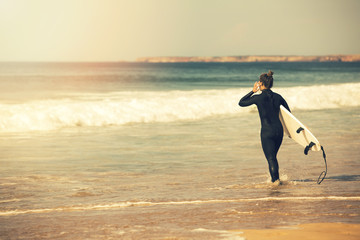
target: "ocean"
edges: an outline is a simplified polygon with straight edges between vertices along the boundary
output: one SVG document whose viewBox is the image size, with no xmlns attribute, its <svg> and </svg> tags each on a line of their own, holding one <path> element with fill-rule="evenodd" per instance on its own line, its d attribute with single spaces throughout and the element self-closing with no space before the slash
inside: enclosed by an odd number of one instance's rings
<svg viewBox="0 0 360 240">
<path fill-rule="evenodd" d="M 242 239 L 227 232 L 237 229 L 269 228 L 316 222 L 360 223 L 360 63 L 338 62 L 256 63 L 0 63 L 0 239 Z M 285 98 L 294 115 L 312 131 L 327 152 L 328 175 L 320 185 L 316 183 L 319 175 L 325 168 L 322 152 L 311 152 L 304 156 L 304 149 L 285 136 L 278 155 L 282 185 L 272 184 L 260 142 L 260 122 L 256 107 L 239 108 L 238 103 L 241 97 L 248 93 L 261 73 L 274 70 L 274 90 Z"/>
</svg>

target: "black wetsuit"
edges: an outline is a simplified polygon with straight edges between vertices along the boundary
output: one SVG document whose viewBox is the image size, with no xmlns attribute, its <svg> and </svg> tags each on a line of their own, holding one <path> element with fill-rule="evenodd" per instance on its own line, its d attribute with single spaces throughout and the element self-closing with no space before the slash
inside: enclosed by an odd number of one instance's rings
<svg viewBox="0 0 360 240">
<path fill-rule="evenodd" d="M 269 169 L 273 183 L 274 182 L 279 179 L 279 169 L 278 162 L 276 156 L 282 142 L 283 136 L 283 128 L 279 118 L 280 105 L 282 105 L 290 111 L 290 110 L 286 102 L 281 95 L 273 92 L 269 89 L 264 89 L 261 94 L 252 96 L 254 91 L 252 91 L 240 99 L 239 106 L 244 107 L 254 104 L 258 105 L 257 106 L 261 122 L 261 142 L 264 153 L 269 165 Z"/>
</svg>

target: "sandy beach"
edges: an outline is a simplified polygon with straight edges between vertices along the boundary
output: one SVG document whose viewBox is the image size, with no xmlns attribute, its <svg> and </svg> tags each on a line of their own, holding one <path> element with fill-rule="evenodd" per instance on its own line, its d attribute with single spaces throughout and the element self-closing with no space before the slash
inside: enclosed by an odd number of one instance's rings
<svg viewBox="0 0 360 240">
<path fill-rule="evenodd" d="M 270 240 L 286 240 L 290 239 L 295 240 L 304 240 L 319 239 L 336 240 L 340 239 L 345 240 L 356 240 L 360 239 L 360 224 L 329 223 L 312 223 L 308 224 L 304 224 L 292 226 L 287 226 L 283 228 L 279 227 L 274 229 L 264 229 L 258 230 L 252 229 L 240 230 L 244 233 L 239 235 L 244 237 L 248 240 L 261 240 L 265 239 Z"/>
</svg>

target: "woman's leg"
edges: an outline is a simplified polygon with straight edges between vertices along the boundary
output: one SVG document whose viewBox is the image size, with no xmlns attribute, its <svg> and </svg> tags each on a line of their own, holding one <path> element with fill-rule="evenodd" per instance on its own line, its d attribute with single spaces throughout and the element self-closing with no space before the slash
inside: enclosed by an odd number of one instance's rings
<svg viewBox="0 0 360 240">
<path fill-rule="evenodd" d="M 276 156 L 278 151 L 281 144 L 281 142 L 277 141 L 273 140 L 275 139 L 264 137 L 262 135 L 261 139 L 262 147 L 266 158 L 268 162 L 270 174 L 271 176 L 272 182 L 274 182 L 279 179 L 279 169 L 278 162 Z"/>
</svg>

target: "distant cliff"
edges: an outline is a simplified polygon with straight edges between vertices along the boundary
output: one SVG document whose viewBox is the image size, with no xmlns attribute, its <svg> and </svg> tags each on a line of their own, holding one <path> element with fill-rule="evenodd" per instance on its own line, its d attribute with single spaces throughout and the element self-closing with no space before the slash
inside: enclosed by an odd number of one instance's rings
<svg viewBox="0 0 360 240">
<path fill-rule="evenodd" d="M 297 55 L 291 56 L 236 56 L 214 57 L 147 57 L 137 58 L 136 62 L 164 63 L 187 62 L 360 62 L 360 54 L 356 55 L 337 55 L 315 56 L 295 56 Z"/>
</svg>

